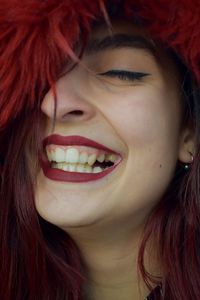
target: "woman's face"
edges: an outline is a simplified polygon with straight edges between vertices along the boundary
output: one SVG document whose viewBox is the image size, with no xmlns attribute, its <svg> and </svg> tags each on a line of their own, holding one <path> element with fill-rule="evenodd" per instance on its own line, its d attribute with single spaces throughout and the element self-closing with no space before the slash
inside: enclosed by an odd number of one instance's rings
<svg viewBox="0 0 200 300">
<path fill-rule="evenodd" d="M 117 153 L 120 162 L 111 172 L 102 177 L 96 174 L 101 174 L 99 167 L 95 170 L 100 173 L 95 173 L 97 177 L 88 176 L 88 181 L 83 178 L 81 168 L 77 171 L 82 179 L 77 182 L 73 172 L 61 170 L 68 176 L 47 175 L 41 170 L 37 178 L 36 199 L 36 207 L 39 214 L 47 221 L 67 230 L 71 227 L 80 227 L 98 224 L 128 224 L 132 227 L 142 224 L 154 206 L 162 197 L 172 178 L 181 149 L 180 139 L 181 133 L 181 102 L 178 84 L 178 77 L 175 68 L 168 58 L 162 52 L 155 58 L 154 51 L 154 43 L 140 30 L 128 22 L 114 22 L 114 38 L 111 38 L 110 34 L 105 26 L 99 27 L 92 32 L 89 43 L 82 59 L 84 66 L 80 64 L 57 81 L 57 113 L 54 133 L 65 137 L 72 136 L 79 136 L 88 138 L 110 149 L 112 153 Z M 54 106 L 54 99 L 51 89 L 43 99 L 41 109 L 47 119 L 47 123 L 44 139 L 51 134 Z M 48 146 L 52 153 L 56 148 L 63 149 L 57 151 L 66 156 L 67 149 L 74 147 L 79 154 L 79 160 L 81 152 L 103 155 L 106 151 L 84 145 L 75 147 L 76 142 L 72 139 L 68 146 Z M 63 168 L 64 164 L 54 164 L 53 172 L 58 168 Z M 59 155 L 50 157 L 54 160 L 62 160 Z M 51 144 L 60 144 L 59 140 L 52 139 Z M 87 174 L 92 173 L 94 168 L 90 168 Z M 91 69 L 94 73 L 87 71 Z"/>
</svg>

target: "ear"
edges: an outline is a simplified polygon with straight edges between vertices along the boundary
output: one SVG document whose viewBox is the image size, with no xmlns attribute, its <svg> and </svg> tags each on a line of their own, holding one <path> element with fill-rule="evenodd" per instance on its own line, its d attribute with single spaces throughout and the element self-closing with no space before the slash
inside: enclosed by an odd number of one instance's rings
<svg viewBox="0 0 200 300">
<path fill-rule="evenodd" d="M 195 156 L 196 147 L 195 146 L 195 134 L 194 130 L 191 126 L 183 129 L 182 130 L 180 137 L 179 148 L 179 153 L 178 157 L 181 162 L 184 163 L 190 163 L 193 161 L 193 157 Z"/>
</svg>

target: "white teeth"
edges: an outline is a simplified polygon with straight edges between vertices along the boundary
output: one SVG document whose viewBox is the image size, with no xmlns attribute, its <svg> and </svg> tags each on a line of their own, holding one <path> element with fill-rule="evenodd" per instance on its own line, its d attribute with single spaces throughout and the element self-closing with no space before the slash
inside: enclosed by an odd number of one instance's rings
<svg viewBox="0 0 200 300">
<path fill-rule="evenodd" d="M 84 172 L 84 166 L 80 164 L 77 164 L 76 169 L 77 172 L 82 172 L 80 173 Z"/>
<path fill-rule="evenodd" d="M 65 159 L 66 162 L 71 163 L 78 163 L 79 159 L 79 153 L 77 149 L 73 148 L 69 148 L 68 150 L 67 148 Z"/>
<path fill-rule="evenodd" d="M 97 161 L 101 163 L 105 160 L 105 154 L 103 154 L 97 157 Z"/>
<path fill-rule="evenodd" d="M 109 161 L 113 162 L 114 163 L 117 159 L 117 155 L 113 154 L 110 154 L 109 157 Z"/>
<path fill-rule="evenodd" d="M 57 166 L 57 168 L 62 169 L 64 169 L 66 166 L 65 164 L 60 162 L 61 163 L 54 163 L 53 165 Z M 67 171 L 68 166 L 67 165 L 66 171 Z"/>
<path fill-rule="evenodd" d="M 88 163 L 91 167 L 95 162 L 97 157 L 96 154 L 91 154 L 88 159 Z"/>
<path fill-rule="evenodd" d="M 86 152 L 82 152 L 79 157 L 79 163 L 84 164 L 88 161 L 88 154 Z"/>
<path fill-rule="evenodd" d="M 96 167 L 92 168 L 90 165 L 86 164 L 85 165 L 77 164 L 59 163 L 52 163 L 51 167 L 54 168 L 55 168 L 70 172 L 88 173 L 98 173 L 103 171 L 104 170 L 100 167 Z"/>
<path fill-rule="evenodd" d="M 47 149 L 46 153 L 47 151 L 47 156 L 49 161 L 52 161 L 52 156 L 51 151 Z"/>
<path fill-rule="evenodd" d="M 65 171 L 69 171 L 69 165 L 67 164 L 63 164 L 61 168 L 61 169 Z"/>
<path fill-rule="evenodd" d="M 57 162 L 61 162 L 65 161 L 65 151 L 64 150 L 60 148 L 56 148 L 55 151 L 55 161 Z"/>
<path fill-rule="evenodd" d="M 117 159 L 117 155 L 113 154 L 106 154 L 105 160 L 106 162 L 110 161 L 114 163 Z"/>
<path fill-rule="evenodd" d="M 86 173 L 92 173 L 92 167 L 88 165 L 86 165 L 85 169 Z"/>
<path fill-rule="evenodd" d="M 108 153 L 107 154 L 103 153 L 97 157 L 98 153 L 97 155 L 98 152 L 96 152 L 89 154 L 85 151 L 84 151 L 80 153 L 78 149 L 73 147 L 66 149 L 57 147 L 52 149 L 47 148 L 46 151 L 47 156 L 49 161 L 51 162 L 55 162 L 59 163 L 63 162 L 76 164 L 79 163 L 83 165 L 84 164 L 88 164 L 89 166 L 93 166 L 95 162 L 96 161 L 97 161 L 101 163 L 105 162 L 109 162 L 109 161 L 114 163 L 118 160 L 118 156 L 114 154 Z"/>
<path fill-rule="evenodd" d="M 76 168 L 77 173 L 78 172 L 85 173 L 92 173 L 92 167 L 88 165 L 84 165 L 78 164 Z"/>
<path fill-rule="evenodd" d="M 94 167 L 93 169 L 93 173 L 99 173 L 103 171 L 104 170 L 100 167 Z"/>
<path fill-rule="evenodd" d="M 77 171 L 76 170 L 76 165 L 72 164 L 69 164 L 68 167 L 68 171 L 73 172 Z"/>
</svg>

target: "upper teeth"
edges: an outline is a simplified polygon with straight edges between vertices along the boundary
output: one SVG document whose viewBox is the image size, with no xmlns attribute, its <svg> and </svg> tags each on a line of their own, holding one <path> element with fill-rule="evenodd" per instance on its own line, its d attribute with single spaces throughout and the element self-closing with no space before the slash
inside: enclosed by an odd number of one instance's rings
<svg viewBox="0 0 200 300">
<path fill-rule="evenodd" d="M 91 166 L 95 163 L 96 160 L 102 163 L 104 161 L 110 161 L 114 163 L 117 159 L 117 155 L 109 153 L 105 153 L 105 152 L 101 150 L 97 150 L 93 148 L 85 147 L 80 147 L 76 146 L 74 147 L 66 146 L 68 147 L 52 145 L 48 145 L 46 148 L 47 155 L 50 162 L 52 161 L 60 163 L 60 162 L 73 163 L 87 164 Z"/>
</svg>

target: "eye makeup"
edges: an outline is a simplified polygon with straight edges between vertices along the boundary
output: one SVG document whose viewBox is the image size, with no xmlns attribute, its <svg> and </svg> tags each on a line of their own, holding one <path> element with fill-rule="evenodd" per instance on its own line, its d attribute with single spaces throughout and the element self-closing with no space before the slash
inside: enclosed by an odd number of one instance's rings
<svg viewBox="0 0 200 300">
<path fill-rule="evenodd" d="M 123 70 L 110 70 L 102 73 L 100 73 L 97 75 L 105 76 L 113 78 L 117 78 L 124 81 L 139 81 L 143 78 L 150 75 L 149 73 L 138 72 Z"/>
</svg>

